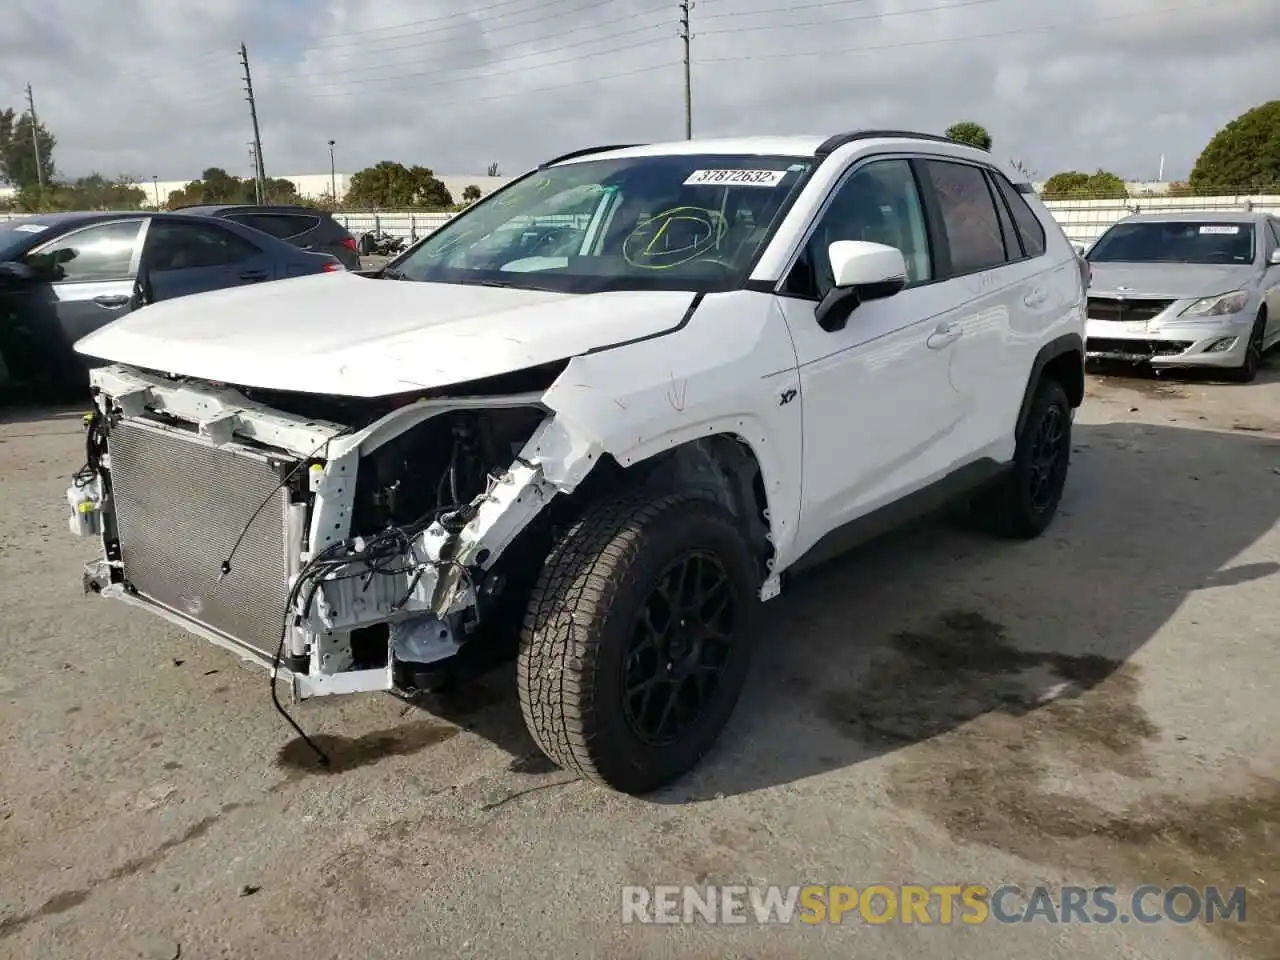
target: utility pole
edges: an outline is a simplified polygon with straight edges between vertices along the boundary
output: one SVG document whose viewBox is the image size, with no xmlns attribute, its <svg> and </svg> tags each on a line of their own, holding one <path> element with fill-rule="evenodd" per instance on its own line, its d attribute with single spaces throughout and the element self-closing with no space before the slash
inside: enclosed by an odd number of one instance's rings
<svg viewBox="0 0 1280 960">
<path fill-rule="evenodd" d="M 32 136 L 32 142 L 37 175 L 38 185 L 41 190 L 44 186 L 43 172 L 39 146 L 39 128 L 34 103 L 32 87 L 28 82 L 26 89 L 29 111 Z"/>
<path fill-rule="evenodd" d="M 249 105 L 254 135 L 254 162 L 257 202 L 262 205 L 265 201 L 266 180 L 262 154 L 260 133 L 246 45 L 242 42 L 239 50 L 244 70 L 246 98 Z"/>
<path fill-rule="evenodd" d="M 680 14 L 680 34 L 683 44 L 683 61 L 685 136 L 686 140 L 692 139 L 691 63 L 691 38 L 689 14 L 693 6 L 693 0 L 680 0 L 679 4 Z"/>
<path fill-rule="evenodd" d="M 248 169 L 251 169 L 253 173 L 253 202 L 260 205 L 262 201 L 262 183 L 260 179 L 257 179 L 257 149 L 251 140 L 248 144 Z"/>
</svg>

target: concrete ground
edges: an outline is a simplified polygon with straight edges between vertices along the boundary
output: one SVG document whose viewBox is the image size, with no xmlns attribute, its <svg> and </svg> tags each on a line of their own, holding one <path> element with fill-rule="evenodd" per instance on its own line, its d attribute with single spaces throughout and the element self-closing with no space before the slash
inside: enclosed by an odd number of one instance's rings
<svg viewBox="0 0 1280 960">
<path fill-rule="evenodd" d="M 336 753 L 335 772 L 319 774 L 270 706 L 266 675 L 150 616 L 79 593 L 79 565 L 93 550 L 67 533 L 63 491 L 82 454 L 78 413 L 9 414 L 0 425 L 0 740 L 0 955 L 31 958 L 378 957 L 1001 958 L 1280 957 L 1280 525 L 1280 363 L 1255 384 L 1236 387 L 1197 379 L 1091 378 L 1075 431 L 1075 456 L 1062 518 L 1036 543 L 1005 544 L 942 522 L 896 536 L 805 580 L 768 610 L 758 669 L 722 744 L 692 776 L 654 797 L 633 800 L 576 780 L 543 761 L 521 727 L 511 668 L 499 670 L 467 693 L 419 710 L 384 695 L 302 704 L 295 715 Z M 1096 884 L 1248 887 L 1247 924 L 1013 925 L 623 926 L 620 885 L 749 883 Z"/>
</svg>

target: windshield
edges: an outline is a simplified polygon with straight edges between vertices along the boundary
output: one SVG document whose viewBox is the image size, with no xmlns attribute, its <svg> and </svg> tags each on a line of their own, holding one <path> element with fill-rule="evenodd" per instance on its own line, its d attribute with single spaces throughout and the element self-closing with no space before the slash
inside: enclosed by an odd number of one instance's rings
<svg viewBox="0 0 1280 960">
<path fill-rule="evenodd" d="M 739 287 L 813 163 L 812 159 L 772 156 L 666 155 L 568 163 L 537 172 L 464 211 L 392 265 L 391 276 L 414 281 L 489 284 L 582 293 L 621 289 L 724 290 Z"/>
<path fill-rule="evenodd" d="M 0 222 L 0 262 L 11 260 L 29 245 L 34 235 L 44 232 L 48 227 L 37 217 L 20 217 L 15 219 Z"/>
<path fill-rule="evenodd" d="M 1254 259 L 1254 226 L 1248 223 L 1188 221 L 1153 221 L 1116 224 L 1101 237 L 1087 255 L 1087 260 L 1094 262 L 1220 264 L 1239 264 L 1252 263 Z"/>
</svg>

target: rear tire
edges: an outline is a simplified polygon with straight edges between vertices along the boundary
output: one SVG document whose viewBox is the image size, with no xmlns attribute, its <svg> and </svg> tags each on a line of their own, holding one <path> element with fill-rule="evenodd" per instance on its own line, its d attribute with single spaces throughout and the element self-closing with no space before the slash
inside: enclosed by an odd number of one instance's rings
<svg viewBox="0 0 1280 960">
<path fill-rule="evenodd" d="M 1255 379 L 1262 362 L 1266 322 L 1266 313 L 1265 308 L 1260 310 L 1254 325 L 1250 333 L 1245 357 L 1241 365 L 1229 371 L 1229 379 L 1236 383 L 1250 383 Z"/>
<path fill-rule="evenodd" d="M 974 509 L 984 526 L 997 535 L 1014 539 L 1031 539 L 1043 534 L 1056 515 L 1069 469 L 1071 446 L 1071 406 L 1065 390 L 1058 380 L 1046 377 L 1039 383 L 1023 426 L 1017 438 L 1014 461 L 1010 470 L 998 485 L 983 493 L 974 503 Z"/>
<path fill-rule="evenodd" d="M 518 660 L 518 686 L 523 719 L 540 749 L 557 765 L 625 793 L 642 794 L 665 785 L 693 768 L 719 737 L 744 686 L 753 644 L 752 624 L 758 581 L 755 563 L 732 517 L 720 505 L 692 494 L 655 495 L 640 491 L 593 506 L 552 549 L 528 603 Z"/>
</svg>

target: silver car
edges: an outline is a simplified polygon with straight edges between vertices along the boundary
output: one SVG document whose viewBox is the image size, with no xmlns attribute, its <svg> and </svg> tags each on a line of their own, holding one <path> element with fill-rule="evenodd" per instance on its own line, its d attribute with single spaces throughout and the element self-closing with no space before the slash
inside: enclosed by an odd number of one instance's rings
<svg viewBox="0 0 1280 960">
<path fill-rule="evenodd" d="M 1216 367 L 1241 383 L 1253 380 L 1265 351 L 1280 342 L 1280 218 L 1265 213 L 1180 211 L 1132 215 L 1111 226 L 1084 255 L 1093 273 L 1088 298 L 1087 352 L 1089 359 L 1116 359 L 1149 363 L 1154 367 Z"/>
</svg>

